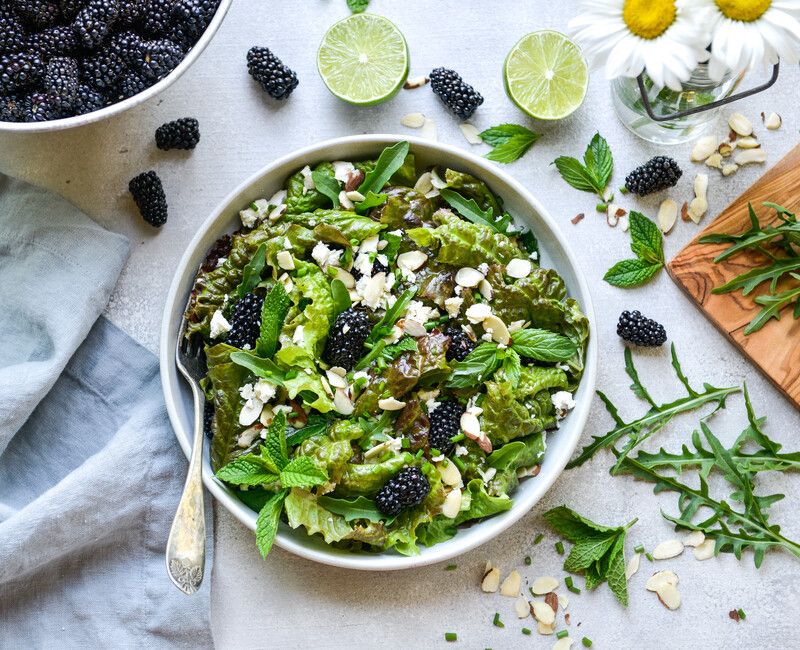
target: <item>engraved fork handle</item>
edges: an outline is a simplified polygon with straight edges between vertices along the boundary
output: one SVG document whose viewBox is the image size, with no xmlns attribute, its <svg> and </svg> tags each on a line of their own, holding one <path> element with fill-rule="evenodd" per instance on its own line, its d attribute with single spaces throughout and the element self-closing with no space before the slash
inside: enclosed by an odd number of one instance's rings
<svg viewBox="0 0 800 650">
<path fill-rule="evenodd" d="M 203 414 L 204 400 L 198 383 L 187 376 L 192 389 L 195 415 L 193 444 L 188 473 L 181 498 L 171 527 L 166 550 L 166 561 L 168 572 L 173 583 L 185 594 L 190 595 L 197 591 L 203 579 L 205 559 L 205 542 L 206 538 L 202 476 L 203 434 Z"/>
</svg>

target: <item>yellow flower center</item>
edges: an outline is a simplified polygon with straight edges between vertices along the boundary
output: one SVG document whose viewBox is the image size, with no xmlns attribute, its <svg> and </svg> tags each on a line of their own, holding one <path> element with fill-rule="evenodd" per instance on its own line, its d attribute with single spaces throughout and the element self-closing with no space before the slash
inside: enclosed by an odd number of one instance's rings
<svg viewBox="0 0 800 650">
<path fill-rule="evenodd" d="M 746 22 L 751 22 L 760 18 L 771 6 L 773 0 L 715 0 L 720 11 L 727 17 L 732 20 Z"/>
<path fill-rule="evenodd" d="M 655 39 L 665 32 L 674 22 L 677 14 L 676 0 L 625 0 L 623 8 L 623 20 L 632 33 L 644 39 Z"/>
</svg>

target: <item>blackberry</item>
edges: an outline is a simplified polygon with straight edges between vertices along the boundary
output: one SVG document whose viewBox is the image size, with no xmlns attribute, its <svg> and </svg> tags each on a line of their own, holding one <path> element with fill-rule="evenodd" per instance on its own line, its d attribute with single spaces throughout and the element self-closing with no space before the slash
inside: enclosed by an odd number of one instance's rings
<svg viewBox="0 0 800 650">
<path fill-rule="evenodd" d="M 126 70 L 119 79 L 116 87 L 117 91 L 117 98 L 121 100 L 131 97 L 145 90 L 153 84 L 136 72 L 131 70 Z"/>
<path fill-rule="evenodd" d="M 104 48 L 101 52 L 94 56 L 85 58 L 82 62 L 82 72 L 83 78 L 93 86 L 99 89 L 108 89 L 114 87 L 122 75 L 126 70 L 126 65 L 116 52 L 108 48 Z"/>
<path fill-rule="evenodd" d="M 88 4 L 79 11 L 73 23 L 73 29 L 80 44 L 89 50 L 93 50 L 103 43 L 109 35 L 119 13 L 119 4 L 117 0 L 90 0 Z"/>
<path fill-rule="evenodd" d="M 430 492 L 430 484 L 419 468 L 415 467 L 405 467 L 386 483 L 378 492 L 375 498 L 377 508 L 382 513 L 388 516 L 396 516 L 403 510 L 420 505 Z"/>
<path fill-rule="evenodd" d="M 484 99 L 472 86 L 464 82 L 459 74 L 452 70 L 440 67 L 433 70 L 429 76 L 432 90 L 448 107 L 453 113 L 462 119 L 469 119 L 476 109 L 483 103 Z"/>
<path fill-rule="evenodd" d="M 117 26 L 125 28 L 132 28 L 136 23 L 142 19 L 146 6 L 146 0 L 126 0 L 119 6 L 119 14 L 117 20 Z"/>
<path fill-rule="evenodd" d="M 6 96 L 0 95 L 0 121 L 7 122 L 18 122 L 23 120 L 23 103 L 19 98 L 12 96 Z"/>
<path fill-rule="evenodd" d="M 206 437 L 210 440 L 213 438 L 213 423 L 215 411 L 214 401 L 205 401 L 203 413 L 203 430 Z"/>
<path fill-rule="evenodd" d="M 166 35 L 173 23 L 172 15 L 175 3 L 175 0 L 147 0 L 140 11 L 140 18 L 139 25 L 142 32 L 146 35 L 152 37 L 161 37 Z"/>
<path fill-rule="evenodd" d="M 231 328 L 226 339 L 226 343 L 232 346 L 243 349 L 253 349 L 259 337 L 263 303 L 263 298 L 253 293 L 247 293 L 244 297 L 235 303 L 230 320 Z"/>
<path fill-rule="evenodd" d="M 636 345 L 646 347 L 659 347 L 666 341 L 667 337 L 664 326 L 653 320 L 645 317 L 637 310 L 632 312 L 623 311 L 619 319 L 617 327 L 617 334 L 625 340 Z"/>
<path fill-rule="evenodd" d="M 126 64 L 134 66 L 143 59 L 143 53 L 144 39 L 136 33 L 128 30 L 116 34 L 112 36 L 107 47 L 104 51 L 109 55 L 113 55 Z"/>
<path fill-rule="evenodd" d="M 428 437 L 429 447 L 437 449 L 445 454 L 449 453 L 454 445 L 451 438 L 459 433 L 461 427 L 460 420 L 465 410 L 463 406 L 454 400 L 447 399 L 441 402 L 429 415 L 429 432 Z"/>
<path fill-rule="evenodd" d="M 187 37 L 191 37 L 195 40 L 201 36 L 213 18 L 219 5 L 219 0 L 178 0 L 173 9 L 173 17 L 175 22 Z"/>
<path fill-rule="evenodd" d="M 38 81 L 43 72 L 44 68 L 41 58 L 35 54 L 23 53 L 14 53 L 6 55 L 0 55 L 0 92 L 6 94 L 33 84 Z"/>
<path fill-rule="evenodd" d="M 332 366 L 338 366 L 350 371 L 362 356 L 364 345 L 371 331 L 371 324 L 367 315 L 364 311 L 349 308 L 339 315 L 330 330 L 323 354 L 323 359 Z"/>
<path fill-rule="evenodd" d="M 23 119 L 27 122 L 37 122 L 53 120 L 61 117 L 61 113 L 60 102 L 51 95 L 43 93 L 33 93 L 25 98 L 23 106 Z"/>
<path fill-rule="evenodd" d="M 157 129 L 155 135 L 156 143 L 158 148 L 163 150 L 178 149 L 194 149 L 200 140 L 199 125 L 196 119 L 187 117 L 172 121 L 164 124 Z"/>
<path fill-rule="evenodd" d="M 184 55 L 183 51 L 180 46 L 167 39 L 160 39 L 156 40 L 143 42 L 141 48 L 141 57 L 138 64 L 134 64 L 145 79 L 156 81 L 166 76 L 180 63 Z"/>
<path fill-rule="evenodd" d="M 155 171 L 148 171 L 133 178 L 129 183 L 129 190 L 142 216 L 146 222 L 156 227 L 160 227 L 167 221 L 168 209 L 165 195 L 161 181 Z"/>
<path fill-rule="evenodd" d="M 105 96 L 97 90 L 87 85 L 83 84 L 79 86 L 74 106 L 74 110 L 75 114 L 80 115 L 92 112 L 100 109 L 107 105 L 107 100 Z"/>
<path fill-rule="evenodd" d="M 202 265 L 201 270 L 207 272 L 217 267 L 220 258 L 227 258 L 231 251 L 232 247 L 232 235 L 226 234 L 216 241 L 212 247 L 210 248 Z"/>
<path fill-rule="evenodd" d="M 57 3 L 51 0 L 13 0 L 13 4 L 19 16 L 29 27 L 39 30 L 52 26 L 56 23 L 60 15 L 60 9 Z"/>
<path fill-rule="evenodd" d="M 64 19 L 71 22 L 82 8 L 86 5 L 88 0 L 60 0 L 59 4 L 61 13 Z"/>
<path fill-rule="evenodd" d="M 378 259 L 376 258 L 373 264 L 371 271 L 371 277 L 381 272 L 388 274 L 389 270 L 388 266 L 384 264 Z"/>
<path fill-rule="evenodd" d="M 463 361 L 467 356 L 476 346 L 476 345 L 464 331 L 457 327 L 452 327 L 445 332 L 450 338 L 450 342 L 446 354 L 446 359 L 450 361 L 454 360 L 459 361 Z"/>
<path fill-rule="evenodd" d="M 288 67 L 266 47 L 252 47 L 247 53 L 247 62 L 249 74 L 255 79 L 270 96 L 277 100 L 281 100 L 287 98 L 297 86 L 299 82 L 296 74 Z"/>
<path fill-rule="evenodd" d="M 0 53 L 8 53 L 19 52 L 26 48 L 26 32 L 24 27 L 14 15 L 0 15 Z"/>
<path fill-rule="evenodd" d="M 642 196 L 675 186 L 682 175 L 682 171 L 675 160 L 666 156 L 657 156 L 630 172 L 626 178 L 625 186 L 630 192 Z"/>
<path fill-rule="evenodd" d="M 68 111 L 74 106 L 77 96 L 80 83 L 77 60 L 67 57 L 53 57 L 47 64 L 42 83 L 45 91 L 52 96 L 64 111 Z"/>
<path fill-rule="evenodd" d="M 68 26 L 57 26 L 32 34 L 28 38 L 26 48 L 30 51 L 43 56 L 68 56 L 74 54 L 77 49 L 77 41 L 73 30 Z"/>
</svg>

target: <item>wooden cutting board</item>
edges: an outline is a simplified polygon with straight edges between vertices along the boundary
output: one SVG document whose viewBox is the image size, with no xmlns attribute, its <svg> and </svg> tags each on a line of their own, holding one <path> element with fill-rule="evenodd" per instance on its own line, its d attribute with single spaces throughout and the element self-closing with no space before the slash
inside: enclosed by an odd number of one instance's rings
<svg viewBox="0 0 800 650">
<path fill-rule="evenodd" d="M 762 223 L 774 219 L 774 212 L 762 206 L 762 202 L 769 201 L 786 207 L 796 213 L 800 213 L 800 145 L 798 145 L 758 181 L 730 204 L 727 208 L 668 264 L 669 274 L 714 324 L 723 333 L 800 409 L 800 321 L 792 318 L 791 308 L 784 310 L 780 321 L 772 320 L 760 330 L 745 337 L 742 331 L 760 309 L 754 302 L 755 296 L 767 292 L 768 282 L 745 298 L 738 292 L 716 295 L 711 293 L 712 289 L 757 265 L 763 264 L 766 258 L 757 253 L 750 252 L 738 254 L 719 264 L 713 263 L 713 258 L 726 248 L 726 244 L 702 244 L 698 242 L 700 236 L 714 232 L 739 233 L 750 228 L 747 204 L 751 202 Z"/>
</svg>

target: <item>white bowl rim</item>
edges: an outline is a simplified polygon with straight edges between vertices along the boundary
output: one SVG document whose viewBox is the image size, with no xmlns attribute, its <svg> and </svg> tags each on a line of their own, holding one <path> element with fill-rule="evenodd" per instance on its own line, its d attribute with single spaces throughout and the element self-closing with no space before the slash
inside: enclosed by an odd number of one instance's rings
<svg viewBox="0 0 800 650">
<path fill-rule="evenodd" d="M 202 35 L 179 64 L 166 76 L 142 92 L 93 112 L 44 122 L 8 122 L 0 121 L 0 132 L 34 133 L 39 132 L 58 131 L 82 126 L 102 120 L 124 112 L 147 101 L 158 94 L 177 81 L 199 57 L 215 35 L 231 5 L 234 0 L 222 0 L 213 18 Z"/>
<path fill-rule="evenodd" d="M 573 420 L 574 434 L 555 459 L 550 455 L 551 471 L 550 475 L 538 474 L 536 487 L 521 499 L 515 494 L 512 509 L 483 522 L 492 523 L 460 544 L 455 544 L 458 535 L 445 543 L 426 548 L 422 554 L 414 556 L 387 553 L 365 554 L 334 552 L 309 548 L 298 543 L 281 529 L 276 536 L 275 545 L 304 558 L 335 567 L 372 571 L 399 570 L 443 562 L 475 548 L 494 538 L 527 514 L 549 489 L 564 470 L 585 428 L 596 383 L 598 356 L 594 310 L 588 286 L 577 260 L 566 239 L 547 210 L 523 185 L 494 163 L 451 145 L 418 137 L 393 134 L 366 134 L 334 138 L 303 147 L 278 158 L 247 178 L 223 199 L 198 229 L 179 262 L 166 299 L 159 344 L 160 371 L 168 415 L 179 443 L 188 459 L 191 453 L 190 434 L 184 428 L 176 407 L 180 399 L 168 381 L 170 370 L 175 371 L 174 358 L 169 352 L 177 334 L 170 326 L 171 314 L 177 300 L 184 306 L 190 287 L 183 284 L 187 266 L 204 235 L 222 215 L 230 212 L 237 197 L 252 184 L 270 175 L 274 170 L 289 164 L 300 168 L 320 150 L 331 146 L 373 145 L 377 151 L 399 141 L 408 141 L 411 146 L 438 150 L 444 159 L 464 160 L 481 168 L 489 176 L 498 176 L 518 193 L 523 201 L 531 205 L 543 223 L 562 248 L 578 286 L 570 287 L 572 296 L 580 297 L 581 309 L 589 320 L 590 336 L 580 388 L 582 394 L 568 417 Z M 245 526 L 254 531 L 257 514 L 227 491 L 226 487 L 211 474 L 210 463 L 206 457 L 203 464 L 203 479 L 205 486 L 218 501 Z"/>
</svg>

